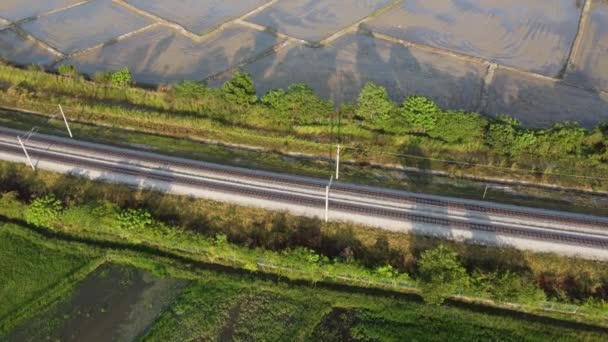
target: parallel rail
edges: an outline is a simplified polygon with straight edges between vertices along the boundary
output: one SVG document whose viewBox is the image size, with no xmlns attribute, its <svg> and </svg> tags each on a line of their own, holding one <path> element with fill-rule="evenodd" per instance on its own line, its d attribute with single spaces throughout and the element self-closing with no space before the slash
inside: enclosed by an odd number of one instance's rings
<svg viewBox="0 0 608 342">
<path fill-rule="evenodd" d="M 542 241 L 551 241 L 576 246 L 585 246 L 599 248 L 608 248 L 608 236 L 584 236 L 586 233 L 544 229 L 528 229 L 524 227 L 516 227 L 499 224 L 492 224 L 469 222 L 465 220 L 450 218 L 440 218 L 428 215 L 408 212 L 402 210 L 363 205 L 335 199 L 330 201 L 332 208 L 345 212 L 375 217 L 401 220 L 425 224 L 434 224 L 451 228 L 487 232 L 527 238 Z M 29 151 L 32 157 L 59 163 L 63 165 L 72 165 L 104 172 L 134 176 L 154 180 L 206 189 L 250 197 L 318 208 L 323 208 L 325 204 L 323 196 L 307 195 L 294 193 L 280 192 L 260 188 L 244 187 L 237 183 L 228 183 L 189 177 L 177 174 L 162 174 L 161 171 L 146 169 L 134 170 L 132 166 L 112 165 L 102 162 L 49 152 L 33 149 Z M 17 146 L 1 144 L 0 151 L 20 155 L 23 151 Z M 285 177 L 270 177 L 269 181 L 293 184 L 295 180 Z M 137 155 L 121 152 L 120 157 L 129 157 L 130 160 L 141 161 L 145 159 Z M 236 171 L 228 174 L 238 176 L 254 176 L 250 173 Z M 323 185 L 308 183 L 302 180 L 300 186 L 307 186 L 316 188 Z M 369 191 L 371 196 L 385 196 L 382 192 Z M 202 166 L 198 164 L 182 163 L 181 166 Z M 507 214 L 513 212 L 506 209 Z M 226 170 L 216 170 L 225 173 Z M 367 190 L 360 193 L 367 194 Z M 153 161 L 158 164 L 158 159 Z M 346 187 L 351 194 L 350 188 Z M 405 196 L 408 200 L 412 198 Z"/>
<path fill-rule="evenodd" d="M 215 174 L 223 177 L 230 176 L 247 180 L 262 181 L 273 184 L 285 186 L 318 190 L 323 190 L 326 184 L 321 180 L 290 177 L 285 175 L 260 172 L 234 167 L 229 167 L 207 163 L 186 160 L 159 155 L 150 156 L 150 153 L 141 154 L 136 151 L 131 151 L 121 148 L 107 148 L 97 144 L 87 143 L 84 147 L 80 144 L 63 141 L 59 139 L 43 138 L 39 135 L 29 140 L 42 144 L 52 144 L 56 146 L 71 149 L 85 150 L 88 155 L 98 153 L 114 158 L 147 163 L 161 164 L 171 167 L 177 167 Z M 470 211 L 507 217 L 558 223 L 582 227 L 604 228 L 608 229 L 608 220 L 604 221 L 591 218 L 566 216 L 555 213 L 548 213 L 535 211 L 512 209 L 454 200 L 434 198 L 413 194 L 399 193 L 377 189 L 366 189 L 336 182 L 332 187 L 333 193 L 340 193 L 349 195 L 364 196 L 369 198 L 394 200 L 414 205 L 418 204 L 436 207 Z M 0 134 L 8 139 L 14 138 L 5 133 Z"/>
</svg>

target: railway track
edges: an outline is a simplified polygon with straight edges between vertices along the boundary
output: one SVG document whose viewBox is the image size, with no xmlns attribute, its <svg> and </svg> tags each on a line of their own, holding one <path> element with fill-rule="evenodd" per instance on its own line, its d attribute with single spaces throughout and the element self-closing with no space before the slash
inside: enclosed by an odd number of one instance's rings
<svg viewBox="0 0 608 342">
<path fill-rule="evenodd" d="M 85 143 L 42 135 L 37 135 L 29 139 L 28 144 L 51 145 L 55 148 L 82 150 L 86 146 L 85 154 L 97 154 L 116 159 L 161 165 L 171 168 L 181 168 L 190 170 L 194 172 L 202 172 L 214 174 L 223 177 L 229 176 L 238 179 L 261 181 L 273 184 L 303 189 L 324 190 L 327 183 L 323 180 L 305 177 L 296 177 L 282 174 L 266 172 L 183 159 L 150 153 L 106 146 L 98 144 Z M 558 212 L 549 212 L 540 210 L 483 204 L 475 201 L 459 200 L 385 189 L 356 186 L 350 184 L 336 183 L 332 186 L 332 193 L 354 195 L 377 199 L 397 201 L 414 205 L 425 205 L 440 208 L 446 208 L 525 219 L 608 229 L 608 219 L 602 219 L 580 215 L 564 215 Z M 0 138 L 10 141 L 15 139 L 15 134 L 20 132 L 10 129 L 0 128 Z"/>
<path fill-rule="evenodd" d="M 608 229 L 605 235 L 601 233 L 608 226 L 608 219 L 558 213 L 553 217 L 550 212 L 524 208 L 518 209 L 497 207 L 466 201 L 453 200 L 373 188 L 364 188 L 353 185 L 337 183 L 332 193 L 347 193 L 361 198 L 361 201 L 349 201 L 334 195 L 330 200 L 332 210 L 359 215 L 460 229 L 520 237 L 530 240 L 557 242 L 561 244 L 605 249 L 608 245 Z M 186 160 L 88 143 L 82 143 L 38 135 L 27 142 L 29 154 L 34 159 L 60 165 L 67 165 L 84 170 L 95 170 L 103 173 L 133 176 L 143 179 L 243 196 L 250 198 L 267 200 L 318 209 L 324 207 L 325 199 L 323 195 L 284 190 L 290 187 L 324 190 L 325 182 L 318 179 L 289 176 Z M 449 207 L 472 211 L 491 212 L 497 215 L 524 217 L 533 220 L 547 221 L 599 228 L 600 233 L 595 233 L 538 227 L 530 227 L 514 224 L 479 222 L 459 217 L 445 217 L 372 203 L 365 203 L 366 198 L 378 198 L 424 205 L 434 207 Z M 13 133 L 0 128 L 0 153 L 22 156 L 22 151 Z M 213 177 L 196 176 L 196 172 L 203 172 L 219 176 Z M 268 186 L 247 184 L 247 180 L 255 180 Z M 173 170 L 192 170 L 187 174 Z M 79 153 L 64 153 L 68 150 Z M 281 189 L 272 186 L 281 185 Z"/>
</svg>

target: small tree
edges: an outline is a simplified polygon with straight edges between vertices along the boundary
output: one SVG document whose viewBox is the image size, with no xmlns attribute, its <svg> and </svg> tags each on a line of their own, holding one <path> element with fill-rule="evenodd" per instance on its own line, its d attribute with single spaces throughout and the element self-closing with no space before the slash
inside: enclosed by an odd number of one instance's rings
<svg viewBox="0 0 608 342">
<path fill-rule="evenodd" d="M 466 271 L 460 264 L 456 253 L 443 245 L 438 246 L 440 247 L 434 249 L 425 251 L 421 256 L 419 262 L 419 273 L 418 282 L 423 299 L 428 303 L 437 305 L 442 304 L 447 297 L 462 291 L 466 288 L 469 280 Z"/>
<path fill-rule="evenodd" d="M 55 222 L 62 210 L 62 204 L 55 196 L 51 194 L 33 201 L 31 205 L 26 209 L 25 216 L 26 222 L 37 227 L 50 227 Z"/>
<path fill-rule="evenodd" d="M 118 221 L 120 228 L 125 230 L 134 232 L 141 231 L 145 229 L 150 226 L 153 222 L 152 218 L 149 212 L 145 210 L 141 209 L 128 209 L 121 212 L 118 216 Z"/>
<path fill-rule="evenodd" d="M 431 100 L 420 96 L 412 96 L 405 101 L 402 106 L 402 112 L 404 117 L 414 130 L 421 132 L 427 132 L 435 128 L 439 114 L 441 113 L 441 109 Z"/>
<path fill-rule="evenodd" d="M 222 87 L 222 93 L 226 100 L 238 105 L 249 105 L 254 104 L 257 100 L 255 86 L 250 74 L 237 72 L 231 80 L 225 83 Z"/>
<path fill-rule="evenodd" d="M 388 94 L 385 88 L 370 82 L 365 85 L 360 94 L 357 101 L 357 115 L 361 117 L 370 124 L 382 126 L 382 123 L 388 120 L 395 107 L 394 103 L 389 99 Z"/>
<path fill-rule="evenodd" d="M 122 87 L 130 85 L 132 82 L 132 75 L 130 71 L 127 67 L 126 67 L 116 72 L 112 73 L 111 80 L 111 81 L 113 85 Z"/>
</svg>

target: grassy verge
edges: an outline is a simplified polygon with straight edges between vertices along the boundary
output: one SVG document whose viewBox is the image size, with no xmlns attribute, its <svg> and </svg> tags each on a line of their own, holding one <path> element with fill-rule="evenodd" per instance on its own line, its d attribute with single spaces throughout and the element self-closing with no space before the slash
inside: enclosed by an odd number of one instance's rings
<svg viewBox="0 0 608 342">
<path fill-rule="evenodd" d="M 523 185 L 511 185 L 507 187 L 491 187 L 485 192 L 486 182 L 460 178 L 456 178 L 378 168 L 364 168 L 347 162 L 342 164 L 341 178 L 349 182 L 395 188 L 415 192 L 498 202 L 518 205 L 601 215 L 608 215 L 608 197 L 566 190 L 542 188 Z M 263 151 L 205 143 L 188 139 L 181 139 L 108 127 L 102 127 L 72 122 L 71 129 L 78 139 L 129 148 L 142 148 L 163 154 L 229 165 L 322 178 L 328 178 L 335 164 L 326 158 L 299 158 L 272 151 Z M 60 136 L 66 136 L 65 126 L 61 120 L 50 120 L 44 116 L 0 110 L 0 125 L 27 131 L 36 126 L 38 132 Z"/>
<path fill-rule="evenodd" d="M 44 246 L 54 245 L 53 249 L 92 253 L 103 253 L 111 263 L 143 269 L 161 278 L 171 277 L 190 280 L 193 284 L 180 293 L 176 301 L 165 310 L 143 337 L 144 341 L 227 340 L 247 340 L 344 341 L 365 340 L 400 341 L 406 336 L 417 340 L 446 341 L 498 340 L 505 341 L 596 341 L 605 339 L 608 332 L 603 328 L 586 324 L 569 322 L 564 320 L 512 312 L 481 306 L 451 302 L 449 306 L 428 306 L 415 296 L 357 288 L 329 286 L 321 283 L 315 286 L 277 280 L 266 280 L 251 273 L 223 273 L 173 259 L 125 249 L 107 249 L 79 242 L 45 238 L 38 233 L 22 227 L 2 226 L 4 233 L 17 234 L 35 245 Z M 40 317 L 46 317 L 47 312 L 54 312 L 55 306 L 40 311 Z M 59 327 L 64 318 L 57 316 Z"/>
<path fill-rule="evenodd" d="M 91 82 L 75 77 L 62 77 L 33 70 L 23 70 L 7 66 L 0 66 L 0 104 L 51 114 L 57 111 L 56 104 L 61 103 L 71 120 L 108 127 L 115 127 L 179 138 L 188 138 L 259 147 L 266 150 L 325 156 L 332 152 L 336 142 L 341 141 L 344 146 L 344 159 L 364 165 L 372 163 L 403 166 L 443 171 L 456 176 L 464 175 L 552 184 L 581 189 L 607 190 L 605 154 L 606 138 L 601 127 L 591 132 L 565 125 L 537 132 L 527 131 L 513 126 L 511 122 L 493 122 L 475 115 L 457 112 L 444 113 L 432 106 L 417 109 L 433 111 L 420 117 L 429 119 L 436 131 L 427 132 L 409 121 L 391 122 L 408 117 L 409 108 L 385 103 L 391 115 L 405 111 L 404 116 L 398 115 L 381 124 L 365 116 L 361 108 L 346 106 L 339 112 L 323 114 L 328 109 L 323 104 L 311 119 L 306 117 L 320 100 L 307 92 L 289 95 L 273 93 L 278 98 L 292 96 L 287 104 L 276 103 L 268 99 L 252 104 L 243 104 L 226 95 L 225 91 L 197 86 L 195 93 L 182 94 L 184 90 L 154 91 L 130 87 L 117 87 Z M 296 101 L 310 102 L 309 107 Z M 399 128 L 399 132 L 391 132 L 391 128 Z M 369 106 L 373 110 L 375 98 Z"/>
<path fill-rule="evenodd" d="M 48 247 L 35 243 L 23 237 L 15 227 L 8 227 L 0 222 L 0 277 L 2 284 L 0 294 L 0 336 L 25 319 L 32 316 L 58 300 L 72 290 L 73 286 L 104 261 L 99 255 L 90 251 L 70 251 L 66 249 L 59 250 L 53 246 Z"/>
<path fill-rule="evenodd" d="M 145 191 L 138 191 L 122 186 L 96 183 L 77 178 L 42 172 L 31 174 L 22 167 L 5 164 L 0 175 L 5 191 L 12 190 L 1 197 L 0 214 L 19 223 L 28 220 L 47 228 L 35 228 L 59 238 L 87 242 L 99 247 L 139 251 L 205 265 L 217 265 L 300 281 L 368 287 L 406 293 L 418 292 L 409 274 L 416 277 L 419 257 L 425 251 L 436 247 L 440 242 L 434 239 L 387 232 L 356 226 L 333 223 L 323 224 L 317 220 L 294 217 L 285 214 Z M 510 287 L 507 302 L 518 301 L 517 310 L 546 314 L 548 308 L 574 320 L 583 319 L 603 323 L 607 313 L 602 292 L 608 278 L 608 270 L 603 263 L 567 258 L 549 254 L 542 254 L 446 242 L 458 253 L 463 264 L 471 275 L 480 274 L 481 284 L 488 275 L 509 273 L 517 276 L 511 280 L 525 288 Z M 23 201 L 48 193 L 53 193 L 64 201 L 62 210 L 49 212 L 53 220 L 48 221 L 47 211 L 32 211 L 36 206 Z M 494 305 L 505 302 L 505 297 L 495 298 L 491 289 L 482 291 L 477 288 L 461 292 L 470 296 L 495 300 Z M 527 295 L 525 284 L 531 282 L 539 287 Z M 154 217 L 140 219 L 141 209 L 151 212 Z M 538 299 L 538 288 L 551 300 L 547 302 Z M 140 208 L 136 212 L 127 208 Z"/>
</svg>

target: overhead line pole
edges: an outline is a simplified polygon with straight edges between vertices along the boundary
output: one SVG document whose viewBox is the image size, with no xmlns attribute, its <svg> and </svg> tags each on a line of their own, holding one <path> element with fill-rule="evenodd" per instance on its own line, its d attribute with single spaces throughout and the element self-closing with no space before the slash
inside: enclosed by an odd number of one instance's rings
<svg viewBox="0 0 608 342">
<path fill-rule="evenodd" d="M 73 138 L 73 136 L 70 128 L 66 117 L 62 108 L 61 104 L 59 104 L 59 109 L 60 111 L 66 126 L 67 130 L 69 134 L 70 138 Z"/>
<path fill-rule="evenodd" d="M 327 186 L 326 187 L 325 206 L 325 220 L 326 224 L 328 222 L 329 210 L 329 198 L 330 188 L 332 184 L 334 175 L 332 174 L 329 182 Z"/>
<path fill-rule="evenodd" d="M 336 162 L 336 180 L 339 180 L 340 162 L 340 144 L 337 145 Z"/>
<path fill-rule="evenodd" d="M 36 171 L 36 169 L 32 161 L 31 160 L 29 155 L 24 144 L 23 143 L 20 137 L 21 136 L 17 136 L 19 142 L 23 150 L 27 160 L 29 164 L 34 171 Z"/>
</svg>

